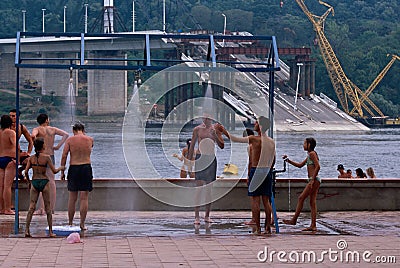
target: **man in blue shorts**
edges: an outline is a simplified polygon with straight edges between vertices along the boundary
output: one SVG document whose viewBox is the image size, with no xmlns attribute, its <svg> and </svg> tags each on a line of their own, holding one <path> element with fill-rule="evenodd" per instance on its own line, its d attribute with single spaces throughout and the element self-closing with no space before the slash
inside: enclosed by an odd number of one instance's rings
<svg viewBox="0 0 400 268">
<path fill-rule="evenodd" d="M 68 183 L 69 198 L 68 205 L 68 211 L 69 225 L 73 225 L 73 220 L 75 213 L 76 202 L 78 197 L 78 193 L 80 193 L 80 226 L 81 230 L 86 230 L 85 221 L 88 209 L 88 198 L 89 192 L 93 190 L 92 183 L 93 176 L 92 175 L 91 158 L 90 158 L 94 142 L 92 137 L 87 136 L 84 129 L 84 125 L 80 123 L 76 123 L 73 127 L 74 136 L 68 138 L 64 146 L 61 162 L 61 166 L 65 166 L 68 154 L 70 155 L 70 164 L 67 177 Z M 64 171 L 62 171 L 62 178 L 65 179 Z"/>
<path fill-rule="evenodd" d="M 219 124 L 220 131 L 226 135 L 232 142 L 248 143 L 252 148 L 250 158 L 251 166 L 249 175 L 248 194 L 252 199 L 252 212 L 256 225 L 255 233 L 259 234 L 261 233 L 260 220 L 260 198 L 262 199 L 266 215 L 265 233 L 270 234 L 271 230 L 270 226 L 271 222 L 271 208 L 269 204 L 269 200 L 272 194 L 272 171 L 275 161 L 275 145 L 274 140 L 267 136 L 266 132 L 270 127 L 270 123 L 269 119 L 261 115 L 255 123 L 254 130 L 261 134 L 258 136 L 239 137 L 232 135 Z"/>
</svg>

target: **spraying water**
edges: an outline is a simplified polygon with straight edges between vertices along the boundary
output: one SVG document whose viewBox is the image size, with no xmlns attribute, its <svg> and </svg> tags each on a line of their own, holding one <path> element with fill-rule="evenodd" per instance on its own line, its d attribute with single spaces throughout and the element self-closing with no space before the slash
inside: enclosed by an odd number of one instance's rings
<svg viewBox="0 0 400 268">
<path fill-rule="evenodd" d="M 75 92 L 74 88 L 73 83 L 72 69 L 70 69 L 70 77 L 68 90 L 67 97 L 67 107 L 69 107 L 71 119 L 71 125 L 73 124 L 75 120 L 76 108 L 76 99 Z"/>
<path fill-rule="evenodd" d="M 208 81 L 207 88 L 206 87 L 205 97 L 203 105 L 203 114 L 207 114 L 212 116 L 214 115 L 213 106 L 213 92 L 211 84 L 211 81 Z"/>
</svg>

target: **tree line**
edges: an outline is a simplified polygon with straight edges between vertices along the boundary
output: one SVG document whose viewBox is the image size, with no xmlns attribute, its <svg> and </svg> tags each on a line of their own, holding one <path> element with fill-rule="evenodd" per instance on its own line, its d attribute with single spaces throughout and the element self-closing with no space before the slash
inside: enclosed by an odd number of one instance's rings
<svg viewBox="0 0 400 268">
<path fill-rule="evenodd" d="M 333 99 L 337 100 L 318 48 L 314 43 L 315 35 L 312 25 L 294 0 L 165 0 L 166 8 L 166 32 L 187 32 L 200 29 L 223 32 L 225 14 L 227 31 L 247 31 L 256 35 L 276 35 L 279 47 L 297 47 L 306 46 L 312 48 L 312 57 L 317 59 L 316 70 L 316 93 L 323 92 Z M 335 8 L 335 16 L 329 15 L 326 20 L 325 33 L 333 48 L 347 76 L 359 87 L 365 91 L 391 58 L 386 56 L 393 54 L 400 55 L 399 41 L 400 35 L 400 1 L 352 0 L 324 0 Z M 102 32 L 103 0 L 55 0 L 49 1 L 27 0 L 2 0 L 0 4 L 1 17 L 0 39 L 14 37 L 17 31 L 22 31 L 23 10 L 25 10 L 26 31 L 42 32 L 42 18 L 44 14 L 45 32 L 62 32 L 64 25 L 64 9 L 66 14 L 66 28 L 68 32 L 84 32 L 85 4 L 87 4 L 88 20 L 88 32 Z M 135 9 L 135 31 L 146 30 L 163 29 L 163 0 L 115 0 L 115 29 L 120 32 L 132 30 L 132 6 L 134 1 Z M 400 116 L 400 62 L 397 60 L 370 97 L 387 116 Z M 326 11 L 326 7 L 319 4 L 317 0 L 308 0 L 304 2 L 313 14 L 321 15 Z"/>
</svg>

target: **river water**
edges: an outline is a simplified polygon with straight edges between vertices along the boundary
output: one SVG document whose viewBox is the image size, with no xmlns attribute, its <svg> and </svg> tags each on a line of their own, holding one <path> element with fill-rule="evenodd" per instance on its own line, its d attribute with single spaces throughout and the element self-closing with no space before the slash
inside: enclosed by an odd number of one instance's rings
<svg viewBox="0 0 400 268">
<path fill-rule="evenodd" d="M 286 153 L 293 161 L 301 161 L 305 159 L 306 153 L 303 149 L 303 142 L 306 137 L 314 137 L 317 141 L 316 150 L 319 156 L 321 168 L 320 173 L 320 178 L 334 178 L 338 175 L 336 168 L 338 164 L 343 164 L 346 169 L 352 169 L 354 175 L 356 168 L 361 167 L 364 171 L 369 167 L 373 167 L 378 178 L 400 178 L 400 170 L 397 166 L 400 155 L 400 129 L 375 129 L 365 132 L 317 132 L 303 133 L 295 132 L 275 133 L 274 138 L 276 142 L 277 154 L 276 168 L 281 170 L 283 163 L 281 156 Z M 95 178 L 133 178 L 125 161 L 122 139 L 122 123 L 86 123 L 87 134 L 93 137 L 95 141 L 92 156 L 92 165 Z M 172 157 L 173 153 L 179 153 L 185 145 L 185 140 L 191 137 L 191 131 L 172 131 L 163 134 L 161 143 L 160 129 L 148 129 L 145 140 L 147 154 L 153 167 L 141 167 L 145 170 L 151 168 L 155 169 L 161 178 L 174 178 L 179 177 L 179 170 L 181 163 L 177 159 Z M 231 144 L 226 139 L 224 150 L 217 149 L 218 167 L 217 175 L 222 175 L 224 164 L 231 163 L 239 166 L 239 176 L 245 177 L 247 161 L 246 145 Z M 279 176 L 286 178 L 305 178 L 307 174 L 306 168 L 299 169 L 290 165 L 287 172 Z M 175 139 L 179 136 L 179 144 L 174 148 L 163 145 L 166 140 Z M 56 165 L 59 165 L 61 157 L 61 150 L 56 152 Z M 60 126 L 53 122 L 54 126 L 62 128 L 72 135 L 72 130 L 65 126 Z M 26 149 L 26 142 L 21 138 L 21 148 Z M 232 133 L 241 136 L 242 129 L 238 129 Z M 30 131 L 37 125 L 26 125 Z M 137 159 L 147 156 L 137 155 Z"/>
</svg>

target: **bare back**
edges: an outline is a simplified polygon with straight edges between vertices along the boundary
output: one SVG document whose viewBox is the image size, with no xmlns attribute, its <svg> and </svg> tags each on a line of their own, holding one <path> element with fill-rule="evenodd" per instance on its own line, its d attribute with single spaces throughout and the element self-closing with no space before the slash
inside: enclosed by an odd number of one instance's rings
<svg viewBox="0 0 400 268">
<path fill-rule="evenodd" d="M 273 140 L 267 136 L 263 135 L 261 136 L 250 136 L 249 138 L 249 142 L 251 146 L 251 150 L 250 161 L 252 165 L 252 167 L 269 167 L 269 168 L 273 167 L 275 159 L 275 144 Z"/>
<path fill-rule="evenodd" d="M 8 129 L 0 129 L 0 157 L 4 157 L 5 156 L 15 158 L 16 156 L 16 135 L 14 131 L 13 130 L 6 128 Z"/>
<path fill-rule="evenodd" d="M 46 174 L 47 168 L 49 166 L 53 173 L 56 173 L 57 171 L 52 163 L 52 161 L 49 155 L 42 153 L 38 156 L 34 155 L 29 158 L 28 164 L 26 168 L 26 173 L 31 167 L 33 171 L 33 174 L 32 179 L 49 179 L 47 173 Z"/>
<path fill-rule="evenodd" d="M 76 165 L 91 164 L 90 156 L 92 151 L 92 148 L 94 143 L 93 138 L 84 134 L 79 134 L 68 138 L 64 146 L 62 160 L 62 165 L 65 158 L 65 161 L 69 152 L 70 156 L 70 165 Z"/>
<path fill-rule="evenodd" d="M 54 150 L 59 148 L 54 147 L 55 136 L 58 135 L 63 136 L 63 139 L 58 146 L 61 146 L 64 142 L 66 138 L 67 136 L 68 138 L 68 133 L 62 130 L 55 127 L 47 126 L 41 126 L 34 128 L 32 132 L 32 136 L 35 138 L 37 137 L 41 137 L 44 139 L 45 145 L 45 149 L 44 153 L 50 155 L 54 155 Z"/>
</svg>

